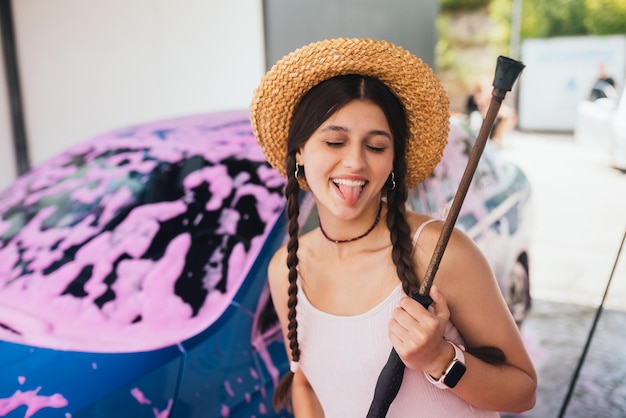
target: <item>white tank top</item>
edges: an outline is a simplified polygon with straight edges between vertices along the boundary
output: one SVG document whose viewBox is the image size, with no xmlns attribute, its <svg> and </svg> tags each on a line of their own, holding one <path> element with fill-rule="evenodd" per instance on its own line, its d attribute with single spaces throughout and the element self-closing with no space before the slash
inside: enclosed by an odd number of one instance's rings
<svg viewBox="0 0 626 418">
<path fill-rule="evenodd" d="M 404 293 L 400 284 L 378 305 L 363 314 L 351 316 L 332 315 L 319 310 L 311 304 L 299 284 L 297 311 L 299 344 L 301 349 L 300 366 L 320 401 L 326 418 L 363 418 L 367 415 L 373 396 L 376 382 L 392 348 L 388 335 L 388 323 L 392 313 Z M 477 409 L 447 390 L 438 389 L 428 382 L 421 371 L 410 370 L 406 368 L 402 385 L 387 414 L 388 418 L 443 417 L 499 417 L 497 413 Z M 445 338 L 463 346 L 463 339 L 450 321 L 446 326 Z M 426 222 L 414 234 L 414 246 Z"/>
</svg>

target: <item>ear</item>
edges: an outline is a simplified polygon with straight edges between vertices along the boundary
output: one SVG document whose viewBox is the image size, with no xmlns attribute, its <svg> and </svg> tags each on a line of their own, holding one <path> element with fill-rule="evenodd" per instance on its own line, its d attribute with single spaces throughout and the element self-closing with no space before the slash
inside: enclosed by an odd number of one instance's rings
<svg viewBox="0 0 626 418">
<path fill-rule="evenodd" d="M 303 161 L 302 152 L 302 148 L 300 148 L 300 150 L 296 152 L 295 156 L 295 160 L 298 165 L 303 166 L 303 164 L 302 159 Z"/>
</svg>

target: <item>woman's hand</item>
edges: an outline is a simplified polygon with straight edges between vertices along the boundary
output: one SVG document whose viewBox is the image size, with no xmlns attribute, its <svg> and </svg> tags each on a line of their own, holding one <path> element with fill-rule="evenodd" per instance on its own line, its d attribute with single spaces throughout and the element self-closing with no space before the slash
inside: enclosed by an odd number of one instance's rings
<svg viewBox="0 0 626 418">
<path fill-rule="evenodd" d="M 443 337 L 446 325 L 450 317 L 450 313 L 444 297 L 433 284 L 429 295 L 432 299 L 431 310 L 426 310 L 420 303 L 409 297 L 403 297 L 400 301 L 399 307 L 394 310 L 389 326 L 389 337 L 397 353 L 408 368 L 420 370 L 430 374 L 433 378 L 439 378 L 451 360 L 454 356 L 454 350 L 452 346 L 446 343 Z"/>
</svg>

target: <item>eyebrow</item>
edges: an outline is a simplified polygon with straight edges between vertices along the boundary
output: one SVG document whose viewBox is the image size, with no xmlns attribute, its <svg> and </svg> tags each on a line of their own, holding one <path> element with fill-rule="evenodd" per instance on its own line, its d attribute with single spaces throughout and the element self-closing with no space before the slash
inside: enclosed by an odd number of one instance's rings
<svg viewBox="0 0 626 418">
<path fill-rule="evenodd" d="M 334 132 L 344 132 L 346 133 L 350 131 L 345 127 L 336 125 L 330 125 L 325 127 L 319 132 L 325 132 L 329 131 Z M 368 131 L 368 135 L 371 136 L 384 136 L 392 140 L 390 133 L 384 130 L 381 130 L 376 129 Z"/>
</svg>

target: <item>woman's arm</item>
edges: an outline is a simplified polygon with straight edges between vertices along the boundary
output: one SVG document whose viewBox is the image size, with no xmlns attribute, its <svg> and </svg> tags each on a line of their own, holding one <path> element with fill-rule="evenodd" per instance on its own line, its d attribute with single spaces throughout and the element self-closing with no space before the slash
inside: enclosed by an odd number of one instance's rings
<svg viewBox="0 0 626 418">
<path fill-rule="evenodd" d="M 288 317 L 288 270 L 285 263 L 287 253 L 284 247 L 279 249 L 272 259 L 268 268 L 268 278 L 270 290 L 274 306 L 280 322 L 288 358 L 291 362 L 291 353 L 289 347 L 287 335 Z M 321 406 L 312 388 L 303 372 L 301 370 L 295 373 L 292 385 L 292 394 L 291 396 L 294 416 L 298 418 L 323 418 L 324 416 Z"/>
<path fill-rule="evenodd" d="M 455 325 L 469 347 L 493 346 L 502 350 L 507 358 L 502 365 L 489 364 L 466 352 L 465 359 L 467 370 L 455 388 L 450 390 L 474 406 L 488 410 L 518 412 L 530 409 L 534 406 L 535 400 L 537 377 L 518 330 L 499 289 L 492 271 L 485 258 L 474 242 L 458 230 L 454 230 L 438 270 L 431 295 L 433 312 L 426 311 L 416 302 L 409 298 L 402 299 L 400 307 L 394 314 L 390 329 L 394 346 L 408 367 L 425 371 L 437 379 L 453 357 L 453 348 L 442 339 L 448 318 Z M 440 233 L 441 226 L 429 225 L 422 234 L 415 255 L 418 267 L 418 276 L 423 278 Z"/>
</svg>

